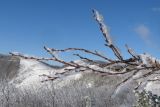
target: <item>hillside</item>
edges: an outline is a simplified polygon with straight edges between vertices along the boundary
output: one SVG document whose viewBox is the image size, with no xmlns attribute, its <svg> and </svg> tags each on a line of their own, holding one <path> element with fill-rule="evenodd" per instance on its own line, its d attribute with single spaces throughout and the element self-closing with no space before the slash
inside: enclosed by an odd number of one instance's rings
<svg viewBox="0 0 160 107">
<path fill-rule="evenodd" d="M 9 103 L 13 107 L 20 107 L 25 104 L 27 106 L 31 107 L 37 105 L 36 107 L 49 107 L 53 106 L 60 107 L 66 107 L 66 105 L 69 107 L 105 107 L 103 106 L 112 107 L 131 107 L 136 104 L 137 100 L 134 91 L 140 81 L 146 81 L 143 78 L 139 80 L 133 80 L 136 78 L 140 75 L 138 74 L 131 78 L 126 82 L 120 85 L 119 84 L 127 78 L 131 76 L 133 72 L 130 72 L 124 75 L 113 75 L 103 76 L 93 72 L 89 70 L 84 72 L 76 72 L 72 71 L 72 74 L 57 79 L 52 81 L 41 82 L 47 78 L 39 75 L 47 74 L 46 75 L 50 74 L 51 75 L 57 72 L 63 72 L 65 68 L 64 67 L 60 68 L 51 66 L 43 62 L 43 63 L 35 60 L 27 59 L 4 55 L 1 55 L 0 60 L 1 65 L 0 68 L 0 73 L 7 76 L 6 77 L 9 81 L 1 83 L 1 90 L 5 89 L 5 91 L 1 91 L 1 101 L 2 107 Z M 151 91 L 154 95 L 159 95 L 160 86 L 159 82 L 155 81 L 153 82 L 147 82 L 146 86 L 140 88 L 140 86 L 138 90 L 142 92 L 142 90 Z M 118 66 L 122 64 L 118 64 L 114 66 L 111 66 L 110 70 Z M 9 92 L 7 97 L 4 96 L 6 89 L 8 93 Z M 6 100 L 9 96 L 9 102 Z M 1 74 L 1 79 L 4 78 Z M 153 75 L 150 79 L 155 77 Z M 143 71 L 147 73 L 147 70 Z M 43 101 L 43 104 L 39 103 Z M 84 64 L 86 63 L 88 62 L 84 62 Z M 19 101 L 19 103 L 16 102 Z"/>
</svg>

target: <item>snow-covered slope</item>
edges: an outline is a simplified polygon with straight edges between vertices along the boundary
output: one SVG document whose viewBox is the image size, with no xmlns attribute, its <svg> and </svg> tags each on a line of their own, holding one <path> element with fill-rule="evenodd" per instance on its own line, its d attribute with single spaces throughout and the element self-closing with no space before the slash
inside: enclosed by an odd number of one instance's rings
<svg viewBox="0 0 160 107">
<path fill-rule="evenodd" d="M 52 75 L 55 71 L 55 69 L 41 62 L 34 60 L 20 58 L 20 64 L 17 76 L 12 80 L 11 81 L 10 83 L 16 84 L 17 87 L 28 87 L 28 88 L 32 86 L 32 87 L 36 87 L 42 84 L 41 83 L 41 82 L 43 79 L 41 75 L 45 74 L 48 75 Z"/>
<path fill-rule="evenodd" d="M 104 76 L 98 75 L 88 70 L 84 72 L 72 72 L 72 75 L 63 77 L 54 81 L 42 82 L 40 82 L 48 78 L 45 77 L 40 75 L 46 74 L 44 75 L 53 75 L 57 72 L 60 73 L 65 72 L 66 67 L 67 69 L 71 68 L 70 66 L 58 67 L 54 67 L 42 62 L 34 60 L 29 59 L 25 59 L 11 56 L 7 56 L 1 55 L 0 58 L 0 73 L 3 74 L 3 73 L 8 77 L 9 75 L 9 84 L 11 84 L 17 88 L 18 89 L 32 92 L 34 89 L 34 92 L 43 89 L 47 88 L 47 90 L 54 89 L 52 88 L 56 89 L 57 96 L 65 102 L 66 99 L 63 99 L 63 98 L 65 94 L 68 101 L 68 97 L 68 96 L 72 96 L 69 100 L 74 101 L 74 98 L 78 99 L 73 103 L 80 101 L 79 100 L 79 96 L 84 97 L 90 95 L 90 91 L 96 98 L 97 99 L 99 99 L 97 105 L 98 106 L 102 105 L 107 103 L 110 107 L 120 107 L 118 106 L 127 107 L 131 107 L 131 105 L 135 102 L 135 98 L 133 90 L 142 81 L 147 81 L 144 79 L 135 80 L 133 79 L 137 78 L 143 74 L 139 73 L 138 73 L 127 81 L 120 85 L 118 84 L 120 83 L 126 79 L 131 76 L 132 72 L 130 72 L 124 75 L 117 75 L 111 76 L 113 75 Z M 159 83 L 155 81 L 147 82 L 146 86 L 142 87 L 148 91 L 152 91 L 154 95 L 155 94 L 159 95 L 160 91 L 160 87 Z M 121 64 L 116 64 L 111 66 L 111 68 L 120 67 L 125 65 Z M 85 65 L 89 63 L 85 62 L 78 60 L 80 61 L 76 61 L 74 62 L 80 64 Z M 90 67 L 97 69 L 96 65 L 91 65 Z M 111 72 L 112 68 L 111 70 L 110 68 L 105 71 L 110 72 Z M 143 73 L 149 72 L 150 71 L 144 70 Z M 151 78 L 151 79 L 155 79 L 156 75 Z M 110 100 L 104 100 L 104 98 L 108 99 Z M 91 98 L 94 96 L 90 96 Z"/>
<path fill-rule="evenodd" d="M 47 85 L 47 87 L 51 87 L 51 83 L 49 82 L 41 82 L 43 81 L 47 79 L 49 79 L 45 76 L 42 75 L 45 75 L 54 76 L 55 73 L 61 73 L 66 71 L 63 69 L 70 68 L 68 67 L 65 68 L 61 67 L 51 66 L 43 62 L 37 61 L 36 60 L 20 58 L 19 68 L 16 75 L 13 79 L 11 79 L 9 83 L 16 86 L 17 88 L 24 89 L 41 88 L 45 86 L 43 85 Z M 78 73 L 74 74 L 65 78 L 65 81 L 63 81 L 63 77 L 60 79 L 58 79 L 52 83 L 57 84 L 53 87 L 58 88 L 62 87 L 68 84 L 71 80 L 75 80 L 80 78 L 81 77 L 81 73 Z M 58 82 L 59 84 L 56 83 Z"/>
</svg>

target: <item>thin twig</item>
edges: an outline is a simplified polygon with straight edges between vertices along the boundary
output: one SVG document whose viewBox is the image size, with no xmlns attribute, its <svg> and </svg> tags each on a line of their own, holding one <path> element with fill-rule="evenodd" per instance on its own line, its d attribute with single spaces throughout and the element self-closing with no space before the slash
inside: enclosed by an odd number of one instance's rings
<svg viewBox="0 0 160 107">
<path fill-rule="evenodd" d="M 82 56 L 78 54 L 72 54 L 78 57 L 83 60 L 85 60 L 92 63 L 93 64 L 100 65 L 95 61 L 90 59 Z"/>
<path fill-rule="evenodd" d="M 86 49 L 80 48 L 68 48 L 59 50 L 57 49 L 51 48 L 51 51 L 56 52 L 61 52 L 74 51 L 80 51 L 94 55 L 104 59 L 110 62 L 114 62 L 114 61 L 108 58 L 103 55 L 99 54 L 101 53 L 91 51 Z"/>
<path fill-rule="evenodd" d="M 135 53 L 133 49 L 129 48 L 127 44 L 125 45 L 126 47 L 128 52 L 133 58 L 138 59 L 139 59 L 138 55 Z"/>
<path fill-rule="evenodd" d="M 105 24 L 103 20 L 103 16 L 100 14 L 99 13 L 97 10 L 93 9 L 92 12 L 93 10 L 94 17 L 98 24 L 99 24 L 100 28 L 101 31 L 104 37 L 106 42 L 106 47 L 107 45 L 110 49 L 111 48 L 115 55 L 119 60 L 123 60 L 123 58 L 120 52 L 117 47 L 113 45 L 109 32 L 106 25 Z"/>
</svg>

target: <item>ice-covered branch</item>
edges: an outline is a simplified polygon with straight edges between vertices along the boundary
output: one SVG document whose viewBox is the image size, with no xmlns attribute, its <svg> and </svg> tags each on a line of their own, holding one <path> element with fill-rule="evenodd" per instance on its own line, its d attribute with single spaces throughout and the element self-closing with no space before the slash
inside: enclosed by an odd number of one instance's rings
<svg viewBox="0 0 160 107">
<path fill-rule="evenodd" d="M 137 54 L 135 53 L 133 49 L 129 48 L 127 44 L 125 45 L 129 54 L 134 58 L 138 60 L 139 58 Z"/>
<path fill-rule="evenodd" d="M 103 17 L 97 10 L 93 9 L 92 12 L 93 10 L 94 17 L 98 24 L 99 24 L 100 28 L 101 31 L 104 37 L 106 42 L 106 47 L 107 45 L 110 49 L 111 48 L 115 55 L 119 60 L 123 60 L 123 58 L 119 50 L 118 49 L 112 42 L 108 29 L 103 20 Z"/>
<path fill-rule="evenodd" d="M 68 48 L 59 50 L 57 49 L 51 48 L 51 51 L 54 52 L 61 52 L 74 51 L 79 51 L 83 52 L 94 55 L 106 60 L 106 61 L 113 62 L 114 62 L 114 61 L 108 58 L 101 54 L 96 51 L 94 52 L 86 49 L 80 48 Z"/>
<path fill-rule="evenodd" d="M 104 69 L 103 70 L 99 67 L 98 66 L 94 68 L 94 67 L 89 66 L 91 65 L 86 65 L 80 64 L 73 62 L 67 62 L 63 60 L 61 60 L 58 58 L 57 58 L 53 55 L 52 58 L 48 58 L 36 57 L 25 55 L 18 53 L 11 52 L 10 54 L 13 56 L 15 56 L 27 59 L 41 60 L 45 60 L 49 61 L 50 60 L 58 62 L 66 65 L 74 67 L 73 69 L 76 69 L 83 68 L 87 70 L 90 70 L 94 72 L 99 73 L 103 75 L 115 75 L 128 73 L 126 71 L 124 72 L 109 72 Z M 53 53 L 52 52 L 50 48 L 45 47 L 45 50 L 52 55 Z M 49 77 L 49 80 L 53 80 L 59 77 L 46 76 Z"/>
<path fill-rule="evenodd" d="M 85 60 L 89 62 L 97 65 L 98 63 L 95 61 L 88 58 L 84 57 L 79 54 L 72 54 L 78 57 L 83 60 Z"/>
<path fill-rule="evenodd" d="M 17 56 L 25 59 L 29 59 L 40 60 L 44 60 L 49 61 L 50 60 L 54 60 L 54 58 L 50 58 L 38 57 L 26 55 L 16 52 L 12 52 L 8 53 L 11 54 L 13 56 Z"/>
</svg>

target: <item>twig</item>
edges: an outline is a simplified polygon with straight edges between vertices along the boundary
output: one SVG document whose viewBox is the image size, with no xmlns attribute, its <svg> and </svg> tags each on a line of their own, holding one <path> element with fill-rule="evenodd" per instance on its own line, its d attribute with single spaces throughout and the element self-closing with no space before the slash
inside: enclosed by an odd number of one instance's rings
<svg viewBox="0 0 160 107">
<path fill-rule="evenodd" d="M 97 52 L 93 52 L 89 50 L 81 48 L 68 48 L 59 50 L 57 49 L 51 48 L 51 51 L 56 52 L 61 52 L 74 51 L 80 51 L 94 55 L 104 59 L 110 62 L 114 62 L 114 61 L 108 58 L 103 55 L 101 55 L 101 54 Z"/>
<path fill-rule="evenodd" d="M 140 77 L 135 80 L 137 80 L 143 78 L 145 78 L 155 73 L 158 69 L 151 69 L 151 71 L 149 71 L 149 72 L 144 74 Z"/>
<path fill-rule="evenodd" d="M 82 56 L 78 54 L 72 54 L 78 57 L 83 60 L 85 60 L 94 64 L 99 65 L 96 61 L 90 59 Z"/>
<path fill-rule="evenodd" d="M 134 58 L 139 60 L 138 54 L 137 56 L 133 49 L 129 48 L 127 44 L 125 45 L 129 54 Z"/>
<path fill-rule="evenodd" d="M 151 79 L 147 81 L 160 81 L 160 78 L 156 78 L 158 79 Z"/>
<path fill-rule="evenodd" d="M 78 64 L 74 62 L 67 62 L 59 59 L 55 57 L 51 58 L 44 58 L 32 57 L 34 56 L 31 57 L 23 55 L 19 53 L 10 53 L 11 55 L 21 57 L 27 59 L 42 60 L 51 60 L 59 62 L 63 64 L 65 64 L 71 66 L 76 68 L 74 69 L 83 68 L 88 69 L 94 72 L 100 73 L 104 75 L 113 75 L 124 74 L 128 72 L 107 72 L 104 70 L 95 69 L 88 66 Z M 50 52 L 50 48 L 45 47 L 46 51 L 48 52 L 52 55 L 54 53 L 50 53 Z"/>
<path fill-rule="evenodd" d="M 105 25 L 103 20 L 103 16 L 100 14 L 99 13 L 97 10 L 93 9 L 92 12 L 93 10 L 94 17 L 98 24 L 99 24 L 100 28 L 101 31 L 104 37 L 107 44 L 105 45 L 108 46 L 110 48 L 111 48 L 115 55 L 119 60 L 123 60 L 123 58 L 119 50 L 117 49 L 119 48 L 115 48 L 117 47 L 113 45 L 109 32 L 106 25 Z"/>
<path fill-rule="evenodd" d="M 13 52 L 9 52 L 9 54 L 11 54 L 13 56 L 17 56 L 25 59 L 29 59 L 40 60 L 46 60 L 47 61 L 55 59 L 53 58 L 47 58 L 41 57 L 27 56 L 22 54 L 15 52 L 17 53 Z"/>
<path fill-rule="evenodd" d="M 40 82 L 51 81 L 52 81 L 60 77 L 56 76 L 52 76 L 44 74 L 38 76 L 43 76 L 48 78 Z"/>
</svg>

